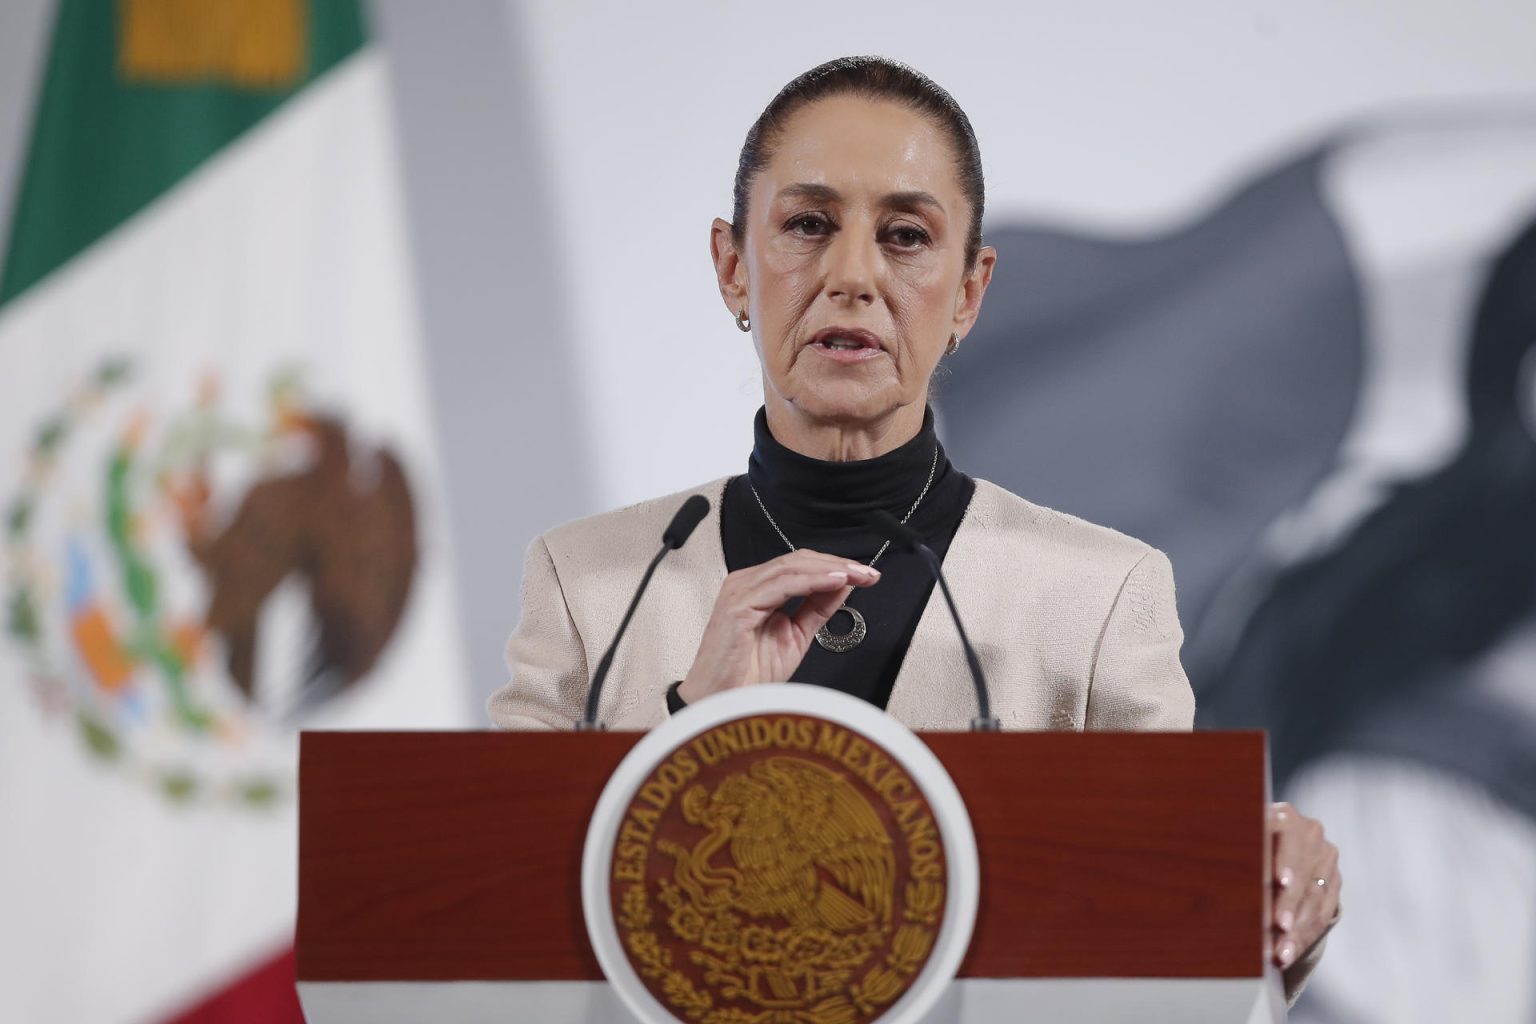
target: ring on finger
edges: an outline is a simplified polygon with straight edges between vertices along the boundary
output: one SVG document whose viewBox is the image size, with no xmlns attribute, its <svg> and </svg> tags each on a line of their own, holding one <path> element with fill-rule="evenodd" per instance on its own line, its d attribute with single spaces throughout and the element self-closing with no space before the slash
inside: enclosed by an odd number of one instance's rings
<svg viewBox="0 0 1536 1024">
<path fill-rule="evenodd" d="M 1326 888 L 1327 884 L 1327 880 L 1322 877 L 1315 877 L 1314 880 L 1315 885 L 1320 889 Z"/>
</svg>

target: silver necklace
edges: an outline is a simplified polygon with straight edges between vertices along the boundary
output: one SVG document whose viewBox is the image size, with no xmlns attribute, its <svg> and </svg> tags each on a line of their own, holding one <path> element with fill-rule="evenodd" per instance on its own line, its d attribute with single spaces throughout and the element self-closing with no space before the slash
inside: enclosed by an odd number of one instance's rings
<svg viewBox="0 0 1536 1024">
<path fill-rule="evenodd" d="M 815 638 L 818 644 L 825 649 L 834 653 L 844 653 L 858 646 L 867 636 L 867 624 L 861 613 L 848 605 L 845 601 L 817 632 Z M 938 448 L 936 444 L 927 480 L 917 498 L 900 521 L 905 526 L 928 493 L 936 473 Z M 749 486 L 766 520 L 791 552 L 797 550 L 770 514 L 756 488 L 749 481 Z M 852 627 L 849 632 L 841 634 L 832 633 L 829 628 L 831 620 L 839 612 L 845 612 L 851 617 Z M 887 539 L 867 565 L 872 569 L 890 546 L 891 541 Z"/>
</svg>

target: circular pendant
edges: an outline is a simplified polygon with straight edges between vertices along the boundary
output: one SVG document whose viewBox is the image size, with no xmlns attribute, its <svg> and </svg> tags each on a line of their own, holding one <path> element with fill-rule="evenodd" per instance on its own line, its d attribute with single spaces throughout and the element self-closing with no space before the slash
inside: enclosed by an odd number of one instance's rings
<svg viewBox="0 0 1536 1024">
<path fill-rule="evenodd" d="M 847 633 L 835 634 L 829 630 L 831 619 L 819 629 L 815 636 L 817 643 L 822 647 L 834 653 L 843 653 L 853 649 L 861 643 L 867 634 L 867 629 L 865 619 L 860 612 L 844 604 L 837 611 L 847 613 L 852 618 L 852 627 Z M 835 611 L 832 618 L 837 617 Z"/>
</svg>

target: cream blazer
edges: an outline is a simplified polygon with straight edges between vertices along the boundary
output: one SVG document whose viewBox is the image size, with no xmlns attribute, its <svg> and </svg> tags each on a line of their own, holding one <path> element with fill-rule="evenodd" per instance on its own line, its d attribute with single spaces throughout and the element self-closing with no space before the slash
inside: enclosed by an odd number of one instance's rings
<svg viewBox="0 0 1536 1024">
<path fill-rule="evenodd" d="M 1183 636 L 1177 617 L 1171 564 L 1163 553 L 1126 535 L 1032 503 L 981 479 L 943 561 L 945 573 L 989 683 L 993 709 L 1005 728 L 1027 730 L 1190 730 L 1195 700 L 1178 656 Z M 506 647 L 511 680 L 492 695 L 487 706 L 494 725 L 508 729 L 569 728 L 583 714 L 590 675 L 608 645 L 667 524 L 685 498 L 696 492 L 709 498 L 712 509 L 684 547 L 663 560 L 617 652 L 600 701 L 600 720 L 610 728 L 644 730 L 666 719 L 665 690 L 689 670 L 726 572 L 719 513 L 726 477 L 695 489 L 559 526 L 530 544 L 524 572 L 522 616 Z M 976 699 L 957 632 L 936 586 L 920 618 L 890 696 L 887 711 L 914 730 L 965 730 L 976 713 Z"/>
<path fill-rule="evenodd" d="M 1195 700 L 1178 656 L 1182 641 L 1170 561 L 1162 552 L 1123 534 L 1029 502 L 987 481 L 977 479 L 976 490 L 944 559 L 943 568 L 988 680 L 994 712 L 1009 730 L 1191 730 Z M 600 720 L 611 728 L 645 730 L 666 719 L 665 690 L 689 669 L 726 571 L 718 515 L 727 477 L 694 489 L 559 526 L 533 541 L 525 558 L 522 616 L 506 647 L 511 678 L 487 703 L 492 723 L 504 729 L 569 729 L 584 712 L 588 682 L 672 516 L 688 495 L 704 494 L 712 509 L 684 547 L 663 560 L 616 655 L 600 701 Z M 976 713 L 976 700 L 957 632 L 935 585 L 894 684 L 887 711 L 915 730 L 963 730 Z M 1323 938 L 1284 973 L 1287 1001 L 1293 1005 L 1326 946 Z"/>
</svg>

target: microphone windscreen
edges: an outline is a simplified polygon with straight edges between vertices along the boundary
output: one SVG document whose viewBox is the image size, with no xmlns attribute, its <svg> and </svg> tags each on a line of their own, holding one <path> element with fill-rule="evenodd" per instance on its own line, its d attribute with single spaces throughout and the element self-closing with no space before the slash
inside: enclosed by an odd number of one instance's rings
<svg viewBox="0 0 1536 1024">
<path fill-rule="evenodd" d="M 701 495 L 696 494 L 688 498 L 674 516 L 663 535 L 663 544 L 673 550 L 681 548 L 711 508 L 709 501 Z"/>
<path fill-rule="evenodd" d="M 921 536 L 900 522 L 888 512 L 882 509 L 874 509 L 865 516 L 866 523 L 881 536 L 908 550 L 916 550 L 922 543 Z"/>
</svg>

